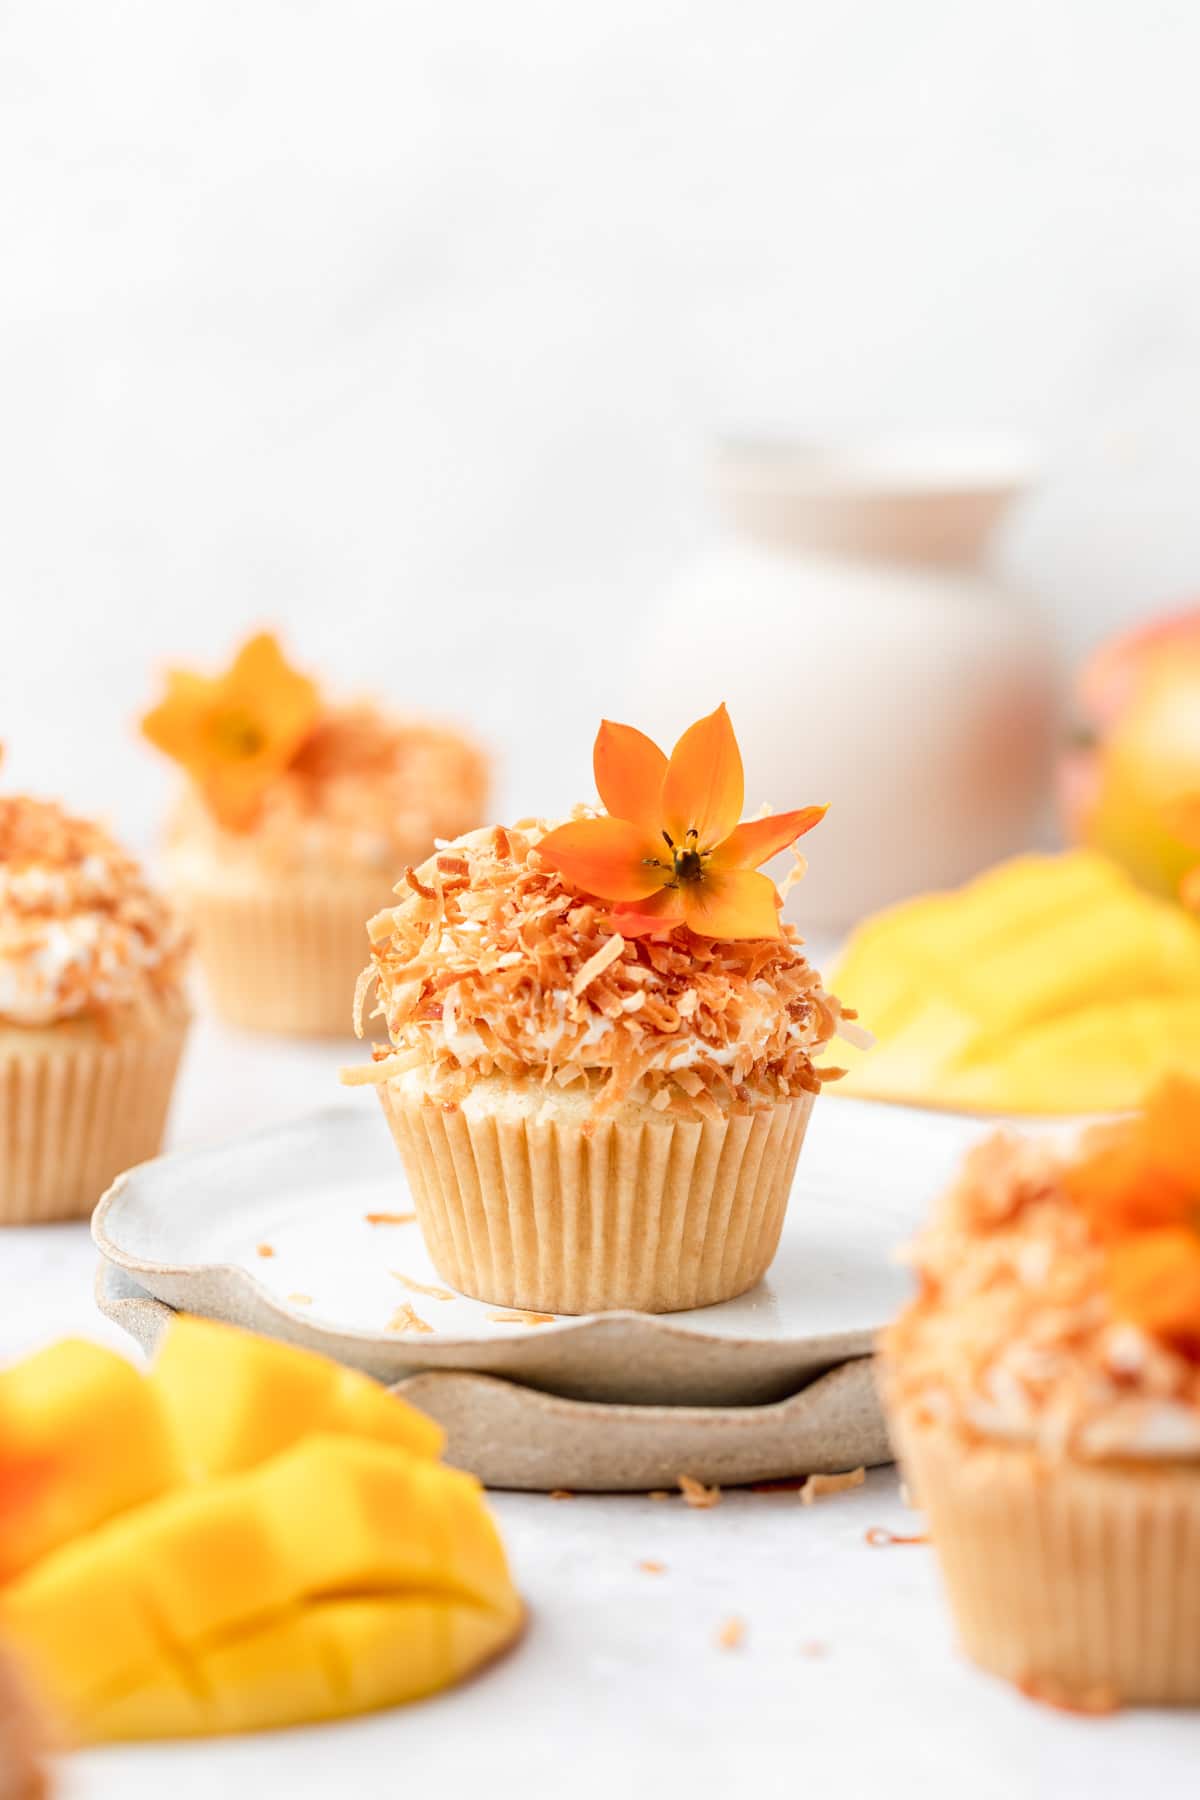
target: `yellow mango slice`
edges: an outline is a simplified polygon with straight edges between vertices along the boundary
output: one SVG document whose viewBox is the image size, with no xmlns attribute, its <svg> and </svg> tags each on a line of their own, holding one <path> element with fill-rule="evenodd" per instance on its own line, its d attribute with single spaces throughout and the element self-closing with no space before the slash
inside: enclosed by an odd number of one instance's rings
<svg viewBox="0 0 1200 1800">
<path fill-rule="evenodd" d="M 974 1111 L 1072 1113 L 1136 1107 L 1163 1073 L 1173 1068 L 1200 1075 L 1200 927 L 1177 907 L 1144 893 L 1105 857 L 1084 851 L 1057 856 L 1019 857 L 954 893 L 923 897 L 878 915 L 854 933 L 830 982 L 877 1038 L 871 1051 L 838 1050 L 850 1073 L 835 1091 L 845 1094 Z"/>
<path fill-rule="evenodd" d="M 55 1706 L 79 1738 L 87 1741 L 256 1729 L 342 1715 L 421 1697 L 453 1681 L 497 1653 L 518 1633 L 523 1611 L 478 1482 L 392 1444 L 339 1436 L 314 1436 L 253 1469 L 175 1491 L 60 1548 L 0 1593 L 0 1628 L 29 1662 Z"/>
<path fill-rule="evenodd" d="M 311 1432 L 335 1433 L 390 1442 L 428 1459 L 440 1456 L 445 1434 L 433 1420 L 393 1395 L 373 1379 L 312 1352 L 204 1319 L 182 1315 L 171 1323 L 154 1366 L 152 1383 L 175 1427 L 193 1477 L 236 1472 L 267 1459 Z"/>
<path fill-rule="evenodd" d="M 0 1373 L 0 1584 L 76 1535 L 172 1487 L 183 1477 L 174 1437 L 149 1383 L 124 1357 L 87 1341 L 68 1339 L 35 1354 Z"/>
</svg>

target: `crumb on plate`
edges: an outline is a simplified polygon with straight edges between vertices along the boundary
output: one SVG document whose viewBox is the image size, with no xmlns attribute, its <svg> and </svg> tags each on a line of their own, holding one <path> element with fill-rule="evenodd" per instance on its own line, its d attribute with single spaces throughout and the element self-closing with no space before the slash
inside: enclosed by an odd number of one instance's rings
<svg viewBox="0 0 1200 1800">
<path fill-rule="evenodd" d="M 442 1301 L 451 1301 L 457 1297 L 452 1291 L 438 1285 L 423 1283 L 396 1270 L 388 1270 L 392 1277 L 402 1284 L 408 1291 Z"/>
<path fill-rule="evenodd" d="M 406 1302 L 395 1311 L 387 1326 L 388 1332 L 405 1333 L 432 1333 L 434 1328 L 418 1314 L 410 1303 Z"/>
<path fill-rule="evenodd" d="M 810 1505 L 820 1499 L 859 1487 L 865 1482 L 865 1467 L 861 1467 L 839 1474 L 810 1474 L 798 1492 L 801 1504 Z"/>
<path fill-rule="evenodd" d="M 719 1504 L 721 1497 L 720 1487 L 716 1485 L 708 1487 L 691 1475 L 684 1473 L 677 1477 L 678 1486 L 687 1505 L 699 1509 L 711 1508 Z"/>
</svg>

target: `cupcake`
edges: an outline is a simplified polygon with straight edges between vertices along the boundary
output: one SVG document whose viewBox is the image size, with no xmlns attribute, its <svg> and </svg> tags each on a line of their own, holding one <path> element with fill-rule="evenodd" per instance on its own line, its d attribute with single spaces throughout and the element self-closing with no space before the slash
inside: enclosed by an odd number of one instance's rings
<svg viewBox="0 0 1200 1800">
<path fill-rule="evenodd" d="M 18 1223 L 86 1216 L 118 1172 L 158 1153 L 189 1015 L 184 990 L 185 936 L 164 901 L 149 886 L 140 867 L 97 825 L 65 814 L 57 805 L 21 796 L 0 797 L 0 1223 Z"/>
<path fill-rule="evenodd" d="M 1089 1131 L 1072 1151 L 1000 1135 L 975 1150 L 914 1252 L 920 1292 L 882 1341 L 882 1380 L 895 1446 L 918 1504 L 925 1510 L 961 1641 L 976 1662 L 1047 1701 L 1091 1711 L 1122 1703 L 1200 1703 L 1200 1085 L 1176 1078 L 1155 1091 L 1142 1115 Z"/>
<path fill-rule="evenodd" d="M 365 954 L 364 921 L 390 896 L 398 869 L 429 854 L 438 838 L 453 836 L 479 821 L 485 806 L 487 768 L 479 749 L 453 731 L 419 719 L 390 715 L 367 703 L 337 704 L 325 701 L 312 681 L 288 666 L 274 638 L 262 634 L 246 644 L 225 676 L 211 679 L 177 671 L 169 676 L 167 698 L 142 721 L 146 737 L 182 765 L 188 780 L 169 830 L 167 869 L 172 888 L 193 928 L 208 987 L 217 1010 L 233 1024 L 289 1034 L 348 1034 L 355 983 Z"/>
<path fill-rule="evenodd" d="M 554 829 L 533 821 L 471 832 L 404 875 L 398 903 L 371 920 L 372 961 L 359 986 L 359 1021 L 372 991 L 390 1040 L 353 1079 L 374 1081 L 405 1166 L 429 1252 L 442 1277 L 462 1292 L 502 1306 L 566 1314 L 625 1307 L 663 1313 L 720 1302 L 755 1285 L 772 1261 L 810 1112 L 826 1072 L 813 1065 L 842 1018 L 791 927 L 781 925 L 779 891 L 757 867 L 819 821 L 821 807 L 738 824 L 744 794 L 740 754 L 724 707 L 686 732 L 670 759 L 638 731 L 605 723 L 596 741 L 594 774 L 606 812 L 584 807 Z"/>
</svg>

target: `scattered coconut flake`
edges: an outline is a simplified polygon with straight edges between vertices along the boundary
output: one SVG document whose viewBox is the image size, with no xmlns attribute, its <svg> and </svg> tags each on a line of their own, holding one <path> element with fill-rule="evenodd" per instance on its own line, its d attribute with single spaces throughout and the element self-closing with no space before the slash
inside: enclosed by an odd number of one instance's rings
<svg viewBox="0 0 1200 1800">
<path fill-rule="evenodd" d="M 677 1477 L 678 1486 L 687 1505 L 699 1509 L 705 1509 L 713 1507 L 720 1503 L 721 1491 L 719 1486 L 708 1487 L 691 1475 L 684 1473 Z"/>
<path fill-rule="evenodd" d="M 523 1324 L 533 1326 L 557 1322 L 557 1315 L 532 1311 L 516 1310 L 492 1313 L 488 1315 L 491 1321 L 500 1323 Z"/>
<path fill-rule="evenodd" d="M 718 1647 L 725 1650 L 732 1650 L 741 1647 L 745 1639 L 747 1627 L 745 1621 L 737 1616 L 730 1616 L 721 1626 L 716 1637 Z"/>
<path fill-rule="evenodd" d="M 431 1334 L 434 1328 L 417 1314 L 411 1303 L 406 1302 L 395 1311 L 386 1328 L 389 1332 L 404 1333 L 410 1332 Z"/>
<path fill-rule="evenodd" d="M 256 1247 L 256 1254 L 262 1258 L 269 1258 L 275 1256 L 275 1249 L 270 1243 L 259 1243 Z"/>
<path fill-rule="evenodd" d="M 415 1221 L 417 1216 L 415 1211 L 405 1212 L 384 1212 L 369 1212 L 364 1215 L 365 1221 L 372 1226 L 379 1225 L 397 1225 L 410 1223 Z"/>
<path fill-rule="evenodd" d="M 457 1297 L 452 1291 L 437 1285 L 423 1283 L 396 1270 L 389 1270 L 391 1276 L 402 1284 L 408 1291 L 441 1301 L 452 1301 Z"/>
<path fill-rule="evenodd" d="M 661 1574 L 666 1572 L 666 1566 L 663 1562 L 652 1559 L 643 1559 L 637 1565 L 638 1569 L 643 1572 L 651 1574 Z"/>
<path fill-rule="evenodd" d="M 873 1547 L 886 1547 L 904 1545 L 918 1545 L 929 1544 L 929 1533 L 905 1535 L 895 1533 L 884 1527 L 872 1527 L 864 1534 L 866 1543 Z"/>
<path fill-rule="evenodd" d="M 339 1073 L 339 1078 L 343 1085 L 351 1086 L 364 1085 L 378 1085 L 403 1072 L 414 1065 L 414 1057 L 411 1051 L 404 1051 L 378 1059 L 367 1065 L 355 1065 L 342 1068 Z"/>
<path fill-rule="evenodd" d="M 839 1474 L 810 1474 L 799 1491 L 799 1497 L 802 1504 L 809 1505 L 820 1499 L 862 1486 L 865 1480 L 865 1467 L 859 1467 L 853 1470 Z"/>
<path fill-rule="evenodd" d="M 875 1035 L 856 1021 L 849 1019 L 843 1011 L 837 1026 L 836 1035 L 851 1046 L 863 1050 L 870 1050 L 875 1042 Z"/>
</svg>

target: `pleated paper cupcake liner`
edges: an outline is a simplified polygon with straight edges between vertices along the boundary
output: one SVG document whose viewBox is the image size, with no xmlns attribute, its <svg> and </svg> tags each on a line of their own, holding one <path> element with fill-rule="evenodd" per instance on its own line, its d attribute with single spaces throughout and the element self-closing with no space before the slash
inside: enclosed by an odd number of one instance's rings
<svg viewBox="0 0 1200 1800">
<path fill-rule="evenodd" d="M 961 1643 L 975 1662 L 1040 1698 L 1087 1710 L 1123 1703 L 1200 1704 L 1200 1464 L 1098 1463 L 1046 1459 L 1030 1448 L 980 1443 L 946 1427 L 903 1419 L 891 1421 L 898 1451 L 915 1499 L 925 1512 Z"/>
<path fill-rule="evenodd" d="M 321 883 L 280 876 L 278 887 L 255 891 L 190 888 L 176 895 L 195 936 L 198 954 L 213 1006 L 228 1021 L 244 1028 L 284 1034 L 316 1036 L 352 1036 L 353 999 L 358 976 L 370 958 L 365 922 L 389 902 L 387 877 L 370 876 Z"/>
<path fill-rule="evenodd" d="M 160 1025 L 140 1025 L 107 1041 L 92 1030 L 71 1025 L 24 1034 L 10 1028 L 0 1036 L 0 1224 L 19 1224 L 87 1217 L 118 1173 L 159 1153 L 189 1018 L 181 1006 L 163 1014 Z"/>
<path fill-rule="evenodd" d="M 807 1094 L 744 1116 L 698 1121 L 621 1116 L 600 1120 L 586 1133 L 579 1123 L 495 1115 L 475 1117 L 403 1095 L 386 1084 L 379 1093 L 410 1182 L 421 1228 L 432 1259 L 444 1279 L 464 1294 L 509 1308 L 571 1314 L 626 1308 L 661 1313 L 706 1306 L 746 1291 L 760 1279 L 774 1257 L 813 1098 Z"/>
</svg>

